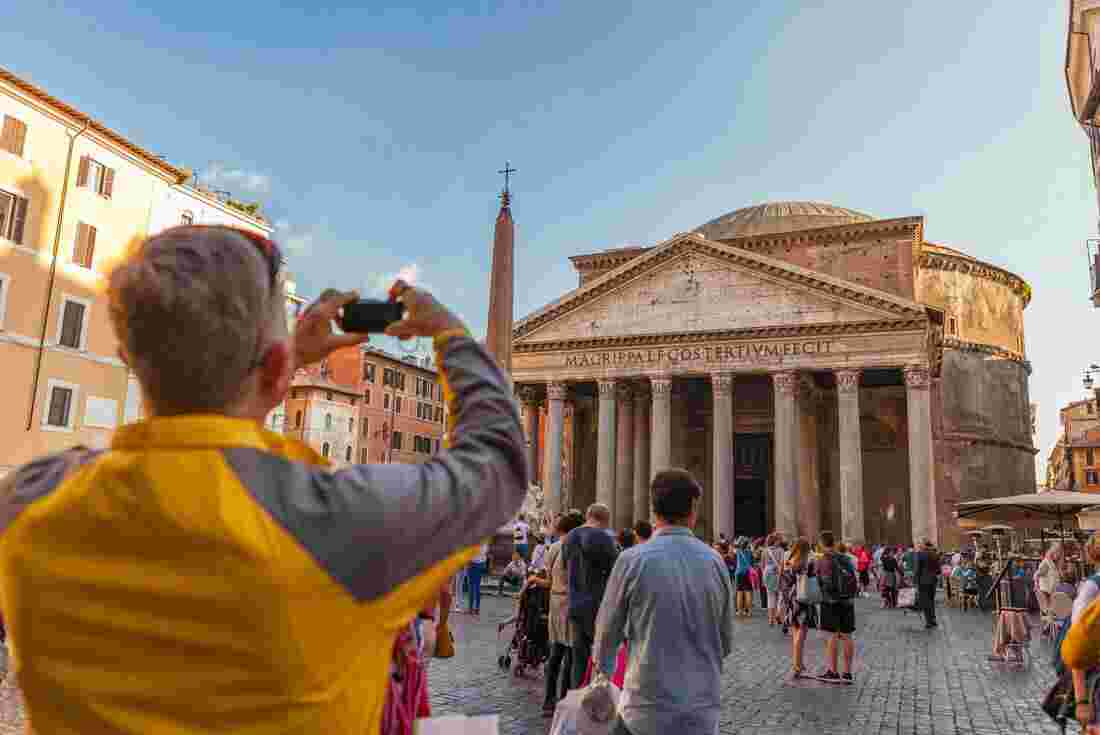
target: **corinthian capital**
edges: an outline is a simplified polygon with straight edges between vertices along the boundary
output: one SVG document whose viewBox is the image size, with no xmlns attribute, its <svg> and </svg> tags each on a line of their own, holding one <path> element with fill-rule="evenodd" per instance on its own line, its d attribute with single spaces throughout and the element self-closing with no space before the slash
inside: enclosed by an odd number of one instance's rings
<svg viewBox="0 0 1100 735">
<path fill-rule="evenodd" d="M 515 393 L 517 398 L 521 403 L 533 406 L 537 406 L 542 401 L 543 391 L 539 386 L 528 384 L 518 384 L 515 388 Z"/>
<path fill-rule="evenodd" d="M 838 393 L 853 393 L 858 392 L 860 380 L 861 371 L 857 369 L 838 369 L 834 371 Z"/>
<path fill-rule="evenodd" d="M 616 397 L 619 403 L 629 403 L 632 401 L 633 393 L 633 388 L 630 383 L 623 381 L 616 382 Z"/>
<path fill-rule="evenodd" d="M 614 398 L 615 394 L 617 381 L 613 379 L 600 379 L 598 382 L 598 393 L 601 399 L 608 398 Z"/>
<path fill-rule="evenodd" d="M 732 395 L 734 383 L 734 377 L 732 373 L 726 372 L 719 372 L 710 374 L 711 383 L 714 397 L 726 397 Z"/>
<path fill-rule="evenodd" d="M 555 381 L 547 383 L 547 395 L 550 400 L 565 400 L 568 396 L 568 383 Z"/>
<path fill-rule="evenodd" d="M 799 374 L 795 371 L 780 371 L 772 374 L 772 380 L 777 394 L 787 397 L 795 397 L 798 393 L 800 382 Z"/>
<path fill-rule="evenodd" d="M 652 377 L 650 383 L 652 393 L 654 400 L 664 400 L 671 397 L 672 385 L 672 381 L 671 377 L 665 376 Z"/>
<path fill-rule="evenodd" d="M 636 406 L 643 406 L 651 401 L 652 393 L 649 383 L 643 380 L 636 383 L 633 387 L 633 399 Z"/>
<path fill-rule="evenodd" d="M 928 389 L 930 385 L 930 375 L 928 367 L 921 365 L 911 365 L 904 368 L 904 375 L 907 388 L 916 389 Z"/>
</svg>

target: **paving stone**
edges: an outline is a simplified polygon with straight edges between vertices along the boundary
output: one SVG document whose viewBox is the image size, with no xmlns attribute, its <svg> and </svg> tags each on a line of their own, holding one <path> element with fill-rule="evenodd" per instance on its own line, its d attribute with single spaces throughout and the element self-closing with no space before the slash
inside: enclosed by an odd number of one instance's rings
<svg viewBox="0 0 1100 735">
<path fill-rule="evenodd" d="M 940 629 L 928 632 L 917 614 L 881 609 L 875 600 L 859 600 L 857 610 L 856 685 L 849 686 L 787 681 L 790 644 L 778 628 L 768 627 L 763 612 L 749 619 L 738 619 L 732 656 L 727 660 L 719 732 L 758 735 L 777 733 L 808 733 L 950 735 L 997 735 L 1023 732 L 1041 734 L 1059 732 L 1037 706 L 1054 678 L 1049 664 L 1050 644 L 1033 640 L 1030 665 L 1019 671 L 988 662 L 993 628 L 992 615 L 939 607 Z M 458 654 L 453 660 L 433 662 L 429 680 L 435 714 L 486 712 L 488 702 L 502 715 L 501 732 L 505 735 L 545 734 L 550 722 L 541 718 L 542 679 L 520 680 L 497 669 L 497 660 L 506 642 L 496 635 L 496 624 L 511 615 L 512 600 L 484 599 L 481 619 L 463 615 L 453 616 Z M 822 667 L 825 635 L 813 630 L 806 644 L 806 666 L 812 670 Z"/>
</svg>

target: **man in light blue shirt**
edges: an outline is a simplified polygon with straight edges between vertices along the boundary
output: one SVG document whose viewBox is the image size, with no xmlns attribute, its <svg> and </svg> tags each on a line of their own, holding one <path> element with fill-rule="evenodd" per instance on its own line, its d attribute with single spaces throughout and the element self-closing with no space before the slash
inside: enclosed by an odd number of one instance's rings
<svg viewBox="0 0 1100 735">
<path fill-rule="evenodd" d="M 718 729 L 723 661 L 731 653 L 734 622 L 733 587 L 722 557 L 692 534 L 702 490 L 689 472 L 680 468 L 659 471 L 651 486 L 652 509 L 656 520 L 653 538 L 622 553 L 613 568 L 597 617 L 593 660 L 609 678 L 614 670 L 618 648 L 624 639 L 628 640 L 629 654 L 616 735 L 714 735 Z"/>
</svg>

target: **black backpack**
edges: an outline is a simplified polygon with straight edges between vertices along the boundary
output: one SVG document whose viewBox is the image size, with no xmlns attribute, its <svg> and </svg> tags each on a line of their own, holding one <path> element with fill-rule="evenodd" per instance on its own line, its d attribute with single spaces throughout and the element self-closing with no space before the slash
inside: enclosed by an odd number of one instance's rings
<svg viewBox="0 0 1100 735">
<path fill-rule="evenodd" d="M 856 573 L 851 561 L 843 554 L 833 554 L 831 560 L 830 596 L 836 601 L 850 600 L 857 597 L 859 591 Z"/>
</svg>

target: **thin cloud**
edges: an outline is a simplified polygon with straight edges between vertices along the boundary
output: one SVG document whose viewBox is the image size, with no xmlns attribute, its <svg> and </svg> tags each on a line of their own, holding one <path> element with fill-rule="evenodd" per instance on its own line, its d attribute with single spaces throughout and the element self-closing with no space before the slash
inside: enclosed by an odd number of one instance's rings
<svg viewBox="0 0 1100 735">
<path fill-rule="evenodd" d="M 322 224 L 317 224 L 302 226 L 293 224 L 283 218 L 274 223 L 276 241 L 290 254 L 304 256 L 312 254 L 316 243 L 321 236 Z"/>
<path fill-rule="evenodd" d="M 212 189 L 224 189 L 238 195 L 242 194 L 265 195 L 271 193 L 272 181 L 270 176 L 264 173 L 248 171 L 237 167 L 231 167 L 219 162 L 213 162 L 202 174 L 201 183 L 205 186 Z"/>
</svg>

